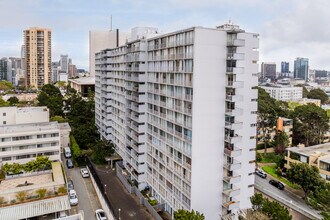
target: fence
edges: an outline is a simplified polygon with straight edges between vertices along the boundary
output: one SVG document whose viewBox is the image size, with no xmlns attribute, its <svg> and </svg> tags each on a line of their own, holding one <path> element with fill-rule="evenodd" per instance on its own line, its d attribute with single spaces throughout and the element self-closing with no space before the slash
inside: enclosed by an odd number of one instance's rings
<svg viewBox="0 0 330 220">
<path fill-rule="evenodd" d="M 87 168 L 89 171 L 91 179 L 97 194 L 103 209 L 104 209 L 105 212 L 110 214 L 108 216 L 110 220 L 114 220 L 118 219 L 117 213 L 114 213 L 113 210 L 115 210 L 113 206 L 111 204 L 107 196 L 104 194 L 105 190 L 104 186 L 98 176 L 95 170 L 93 165 L 88 157 L 85 157 L 86 164 Z"/>
<path fill-rule="evenodd" d="M 161 216 L 157 213 L 156 209 L 159 209 L 164 210 L 165 208 L 164 204 L 160 204 L 153 207 L 150 204 L 145 198 L 142 194 L 135 186 L 131 186 L 128 182 L 126 178 L 122 175 L 122 170 L 121 165 L 122 167 L 122 162 L 117 162 L 116 165 L 116 174 L 119 179 L 125 187 L 130 194 L 134 194 L 135 195 L 139 198 L 140 204 L 140 205 L 144 205 L 150 213 L 154 218 L 156 220 L 162 220 Z"/>
</svg>

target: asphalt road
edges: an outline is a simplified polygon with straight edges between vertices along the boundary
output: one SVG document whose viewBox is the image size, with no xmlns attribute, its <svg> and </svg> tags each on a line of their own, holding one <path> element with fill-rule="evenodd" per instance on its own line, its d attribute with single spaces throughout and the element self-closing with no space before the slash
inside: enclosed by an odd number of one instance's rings
<svg viewBox="0 0 330 220">
<path fill-rule="evenodd" d="M 65 171 L 67 175 L 67 179 L 69 180 L 73 180 L 74 186 L 74 188 L 78 196 L 78 203 L 80 203 L 76 206 L 72 206 L 70 211 L 70 215 L 76 214 L 81 210 L 83 210 L 84 214 L 84 219 L 89 220 L 95 220 L 95 210 L 101 208 L 99 201 L 91 181 L 90 178 L 84 178 L 82 177 L 80 172 L 80 168 L 76 167 L 72 169 L 67 169 L 65 161 L 67 159 L 63 159 L 64 163 Z"/>
<path fill-rule="evenodd" d="M 320 216 L 317 211 L 309 207 L 302 198 L 284 189 L 285 190 L 280 190 L 273 186 L 269 184 L 269 179 L 271 178 L 264 179 L 256 175 L 255 180 L 255 184 L 257 189 L 260 189 L 261 192 L 266 192 L 264 193 L 275 195 L 273 198 L 278 201 L 281 202 L 280 200 L 283 200 L 288 202 L 302 210 L 306 211 L 307 212 L 315 214 L 315 216 Z M 279 201 L 278 198 L 280 199 Z"/>
</svg>

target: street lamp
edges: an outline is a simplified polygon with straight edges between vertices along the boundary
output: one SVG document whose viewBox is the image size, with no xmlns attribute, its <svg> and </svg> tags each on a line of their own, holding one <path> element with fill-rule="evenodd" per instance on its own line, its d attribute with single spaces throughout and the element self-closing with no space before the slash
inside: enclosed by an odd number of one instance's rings
<svg viewBox="0 0 330 220">
<path fill-rule="evenodd" d="M 119 207 L 118 211 L 119 215 L 119 220 L 121 220 L 120 213 L 121 209 Z"/>
<path fill-rule="evenodd" d="M 104 194 L 106 194 L 106 184 L 104 184 Z"/>
</svg>

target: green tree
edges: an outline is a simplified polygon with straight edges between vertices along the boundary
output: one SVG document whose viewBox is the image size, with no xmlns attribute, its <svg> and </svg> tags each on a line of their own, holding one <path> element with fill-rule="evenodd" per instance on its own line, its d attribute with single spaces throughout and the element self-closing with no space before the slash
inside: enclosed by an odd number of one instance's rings
<svg viewBox="0 0 330 220">
<path fill-rule="evenodd" d="M 63 123 L 69 121 L 65 119 L 61 116 L 54 116 L 50 118 L 50 121 L 56 121 L 60 123 Z"/>
<path fill-rule="evenodd" d="M 285 132 L 283 131 L 277 131 L 274 137 L 274 150 L 276 154 L 280 154 L 284 153 L 285 149 L 288 147 L 289 143 L 290 143 L 289 138 Z"/>
<path fill-rule="evenodd" d="M 48 84 L 43 86 L 37 98 L 39 107 L 40 106 L 46 106 L 49 108 L 50 112 L 50 116 L 52 117 L 56 115 L 59 116 L 63 116 L 63 96 L 62 96 L 60 91 L 59 88 L 58 88 L 51 84 Z"/>
<path fill-rule="evenodd" d="M 310 91 L 307 96 L 307 98 L 313 99 L 317 99 L 321 100 L 321 104 L 325 104 L 329 102 L 329 98 L 327 94 L 321 89 L 317 88 L 319 89 L 314 89 L 310 90 Z"/>
<path fill-rule="evenodd" d="M 81 151 L 79 146 L 76 141 L 74 136 L 72 135 L 70 135 L 70 144 L 73 158 L 77 158 L 77 157 L 81 156 Z"/>
<path fill-rule="evenodd" d="M 314 104 L 306 104 L 308 105 L 297 106 L 292 114 L 292 118 L 294 119 L 293 128 L 293 143 L 296 144 L 303 143 L 307 146 L 323 143 L 324 134 L 329 130 L 329 119 L 327 115 L 326 111 L 319 107 Z"/>
<path fill-rule="evenodd" d="M 203 220 L 205 219 L 204 215 L 198 212 L 193 210 L 191 211 L 180 209 L 174 212 L 174 219 L 177 220 Z"/>
<path fill-rule="evenodd" d="M 111 142 L 103 140 L 98 140 L 92 147 L 93 152 L 92 154 L 92 158 L 93 162 L 100 164 L 105 163 L 105 157 L 112 156 L 115 152 L 115 148 L 113 144 Z"/>
<path fill-rule="evenodd" d="M 274 201 L 270 201 L 266 198 L 263 198 L 262 194 L 256 193 L 255 195 L 250 198 L 254 212 L 261 212 L 267 216 L 272 220 L 290 220 L 293 218 L 292 217 L 289 213 L 288 209 L 278 203 L 279 202 Z"/>
<path fill-rule="evenodd" d="M 19 99 L 15 96 L 10 97 L 7 101 L 9 102 L 10 106 L 17 105 L 19 103 Z"/>
<path fill-rule="evenodd" d="M 11 90 L 15 88 L 14 87 L 9 81 L 0 81 L 0 90 L 5 91 Z"/>
<path fill-rule="evenodd" d="M 8 107 L 10 105 L 9 102 L 4 101 L 0 96 L 0 107 Z"/>
<path fill-rule="evenodd" d="M 303 190 L 305 194 L 305 198 L 306 200 L 308 196 L 311 191 L 315 191 L 316 190 L 318 186 L 320 186 L 324 185 L 324 180 L 320 177 L 318 168 L 314 166 L 310 166 L 309 164 L 305 163 L 292 163 L 290 169 L 288 169 L 287 174 L 287 178 L 293 183 L 300 185 Z"/>
</svg>

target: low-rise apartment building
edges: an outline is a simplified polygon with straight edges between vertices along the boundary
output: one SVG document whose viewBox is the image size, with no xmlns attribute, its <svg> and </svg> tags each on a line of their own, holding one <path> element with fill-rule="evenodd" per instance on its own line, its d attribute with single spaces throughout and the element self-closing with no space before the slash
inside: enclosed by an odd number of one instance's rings
<svg viewBox="0 0 330 220">
<path fill-rule="evenodd" d="M 1 107 L 0 110 L 0 125 L 8 125 L 23 124 L 32 123 L 45 122 L 49 122 L 49 111 L 47 107 L 24 107 L 20 108 L 16 107 Z"/>
<path fill-rule="evenodd" d="M 290 164 L 293 163 L 308 163 L 309 165 L 318 167 L 320 172 L 321 177 L 327 180 L 328 181 L 330 181 L 330 143 L 324 143 L 326 144 L 322 144 L 309 147 L 297 147 L 287 148 L 287 152 L 285 158 L 286 162 L 285 166 L 286 168 L 290 168 Z"/>
<path fill-rule="evenodd" d="M 277 100 L 286 101 L 301 99 L 302 99 L 303 92 L 303 88 L 301 87 L 280 86 L 261 86 L 261 88 L 265 90 L 271 97 Z"/>
</svg>

